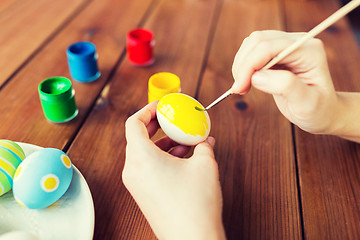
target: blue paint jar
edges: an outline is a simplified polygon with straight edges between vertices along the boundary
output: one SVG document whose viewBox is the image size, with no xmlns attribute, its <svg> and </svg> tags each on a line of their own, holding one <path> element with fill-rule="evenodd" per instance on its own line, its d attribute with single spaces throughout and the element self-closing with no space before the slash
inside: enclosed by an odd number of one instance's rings
<svg viewBox="0 0 360 240">
<path fill-rule="evenodd" d="M 94 44 L 89 42 L 78 42 L 69 46 L 67 50 L 67 56 L 69 69 L 72 79 L 82 82 L 90 82 L 94 81 L 99 78 L 101 74 L 98 69 L 97 60 L 97 56 L 96 49 Z"/>
</svg>

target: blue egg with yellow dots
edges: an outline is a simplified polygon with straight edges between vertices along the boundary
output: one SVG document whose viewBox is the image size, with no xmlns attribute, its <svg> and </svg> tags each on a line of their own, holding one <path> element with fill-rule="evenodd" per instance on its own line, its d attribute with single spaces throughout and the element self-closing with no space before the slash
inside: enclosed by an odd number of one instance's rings
<svg viewBox="0 0 360 240">
<path fill-rule="evenodd" d="M 13 192 L 15 200 L 21 205 L 30 209 L 39 209 L 47 207 L 56 202 L 66 192 L 70 185 L 73 174 L 73 167 L 70 158 L 61 150 L 53 148 L 43 148 L 27 156 L 17 169 L 14 176 Z"/>
<path fill-rule="evenodd" d="M 13 178 L 16 170 L 19 165 L 25 158 L 25 154 L 22 148 L 18 144 L 14 142 L 9 140 L 1 139 L 0 142 L 0 196 L 1 196 L 8 192 L 12 188 L 13 182 Z"/>
</svg>

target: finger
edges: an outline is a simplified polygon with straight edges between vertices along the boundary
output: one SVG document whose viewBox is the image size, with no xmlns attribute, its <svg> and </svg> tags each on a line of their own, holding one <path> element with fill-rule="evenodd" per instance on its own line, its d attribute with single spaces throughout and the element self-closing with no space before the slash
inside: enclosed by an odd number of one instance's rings
<svg viewBox="0 0 360 240">
<path fill-rule="evenodd" d="M 283 50 L 286 46 L 290 46 L 293 41 L 286 39 L 278 39 L 276 40 L 266 41 L 260 42 L 253 48 L 249 54 L 243 57 L 241 61 L 234 62 L 234 68 L 236 68 L 236 71 L 234 71 L 234 77 L 235 81 L 231 89 L 234 93 L 246 93 L 250 89 L 251 81 L 251 77 L 254 72 L 259 70 L 265 66 L 270 60 Z"/>
<path fill-rule="evenodd" d="M 235 93 L 246 93 L 250 88 L 251 82 L 250 78 L 254 72 L 262 68 L 273 58 L 303 35 L 303 33 L 287 33 L 275 31 L 271 33 L 267 32 L 259 32 L 256 34 L 252 34 L 247 41 L 253 43 L 249 44 L 248 49 L 243 50 L 243 53 L 239 53 L 240 56 L 236 57 L 233 64 L 233 76 L 235 81 L 232 87 L 231 86 L 231 91 Z M 276 34 L 272 33 L 276 32 Z"/>
<path fill-rule="evenodd" d="M 286 98 L 288 102 L 302 103 L 306 100 L 308 95 L 310 91 L 310 87 L 303 82 L 293 73 L 289 71 L 283 70 L 262 70 L 253 74 L 252 78 L 252 82 L 253 86 L 260 90 L 270 94 L 277 95 L 281 96 Z"/>
<path fill-rule="evenodd" d="M 127 119 L 127 120 L 125 124 L 126 130 L 126 138 L 128 142 L 131 141 L 135 142 L 140 141 L 144 139 L 149 139 L 149 134 L 146 126 L 148 125 L 153 118 L 155 118 L 156 112 L 156 107 L 158 102 L 157 101 L 149 104 L 144 107 Z"/>
<path fill-rule="evenodd" d="M 263 31 L 256 31 L 252 33 L 247 37 L 244 40 L 235 56 L 234 62 L 232 70 L 235 79 L 238 74 L 238 68 L 236 67 L 244 61 L 246 61 L 247 56 L 248 56 L 259 43 L 283 38 L 293 36 L 295 35 L 287 33 L 281 31 L 273 30 L 265 30 Z"/>
<path fill-rule="evenodd" d="M 182 158 L 189 152 L 191 148 L 190 146 L 179 145 L 175 147 L 169 152 L 169 153 L 174 156 L 181 158 Z"/>
<path fill-rule="evenodd" d="M 215 145 L 215 138 L 211 136 L 210 136 L 206 139 L 206 143 L 207 141 L 211 146 L 213 149 Z"/>
<path fill-rule="evenodd" d="M 244 40 L 235 56 L 234 61 L 232 67 L 232 73 L 235 81 L 232 87 L 232 92 L 244 94 L 249 91 L 251 85 L 250 81 L 242 82 L 237 81 L 239 74 L 241 74 L 241 69 L 239 68 L 252 52 L 256 48 L 259 43 L 264 42 L 275 39 L 279 39 L 280 35 L 283 37 L 283 32 L 274 30 L 269 30 L 265 31 L 256 31 L 252 33 L 246 38 Z"/>
<path fill-rule="evenodd" d="M 214 156 L 213 147 L 215 143 L 215 139 L 211 137 L 210 136 L 207 140 L 201 143 L 200 143 L 195 147 L 193 156 L 191 157 L 198 157 L 200 156 L 214 158 L 212 159 L 216 158 Z"/>
<path fill-rule="evenodd" d="M 160 126 L 156 118 L 153 118 L 150 122 L 146 127 L 147 127 L 148 135 L 149 133 L 149 138 L 152 138 L 160 127 Z"/>
<path fill-rule="evenodd" d="M 174 141 L 168 137 L 163 137 L 165 138 L 162 138 L 156 141 L 155 144 L 156 145 L 162 150 L 167 152 L 168 151 L 172 148 L 179 145 L 179 144 Z"/>
</svg>

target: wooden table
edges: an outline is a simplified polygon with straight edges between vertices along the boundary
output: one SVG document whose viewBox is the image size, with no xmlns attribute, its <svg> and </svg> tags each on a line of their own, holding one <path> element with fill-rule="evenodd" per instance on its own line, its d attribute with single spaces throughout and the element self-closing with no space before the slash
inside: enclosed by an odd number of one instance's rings
<svg viewBox="0 0 360 240">
<path fill-rule="evenodd" d="M 182 92 L 197 97 L 205 106 L 228 89 L 233 81 L 231 70 L 233 58 L 243 39 L 255 30 L 274 29 L 289 31 L 307 31 L 340 7 L 336 0 L 174 0 L 64 0 L 60 1 L 40 0 L 0 0 L 0 138 L 64 149 L 85 177 L 92 193 L 96 214 L 94 239 L 156 239 L 142 214 L 122 183 L 121 176 L 125 154 L 124 122 L 128 117 L 147 103 L 147 80 L 155 72 L 168 71 L 176 74 L 181 78 Z M 271 96 L 255 90 L 244 96 L 231 96 L 209 112 L 212 123 L 211 135 L 216 138 L 215 156 L 218 161 L 224 201 L 223 219 L 228 239 L 360 239 L 360 145 L 331 136 L 311 135 L 290 124 L 279 112 Z M 66 124 L 50 124 L 43 116 L 36 87 L 43 79 L 53 76 L 69 76 L 65 51 L 70 44 L 83 40 L 93 42 L 97 48 L 101 78 L 89 85 L 73 81 L 76 101 L 80 112 L 76 119 Z M 343 19 L 318 36 L 325 44 L 332 76 L 337 90 L 348 91 L 360 91 L 359 49 L 347 20 Z M 137 27 L 151 28 L 155 35 L 155 64 L 145 68 L 132 66 L 126 58 L 125 39 L 127 31 Z"/>
</svg>

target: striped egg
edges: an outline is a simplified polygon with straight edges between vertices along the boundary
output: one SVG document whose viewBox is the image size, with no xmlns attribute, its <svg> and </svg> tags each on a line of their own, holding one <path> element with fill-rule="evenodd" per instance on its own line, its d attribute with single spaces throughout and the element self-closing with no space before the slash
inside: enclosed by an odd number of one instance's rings
<svg viewBox="0 0 360 240">
<path fill-rule="evenodd" d="M 12 188 L 13 182 L 13 178 L 16 170 L 19 164 L 24 160 L 25 156 L 25 154 L 21 147 L 13 141 L 1 139 L 0 142 L 0 196 L 1 196 L 8 192 Z"/>
</svg>

